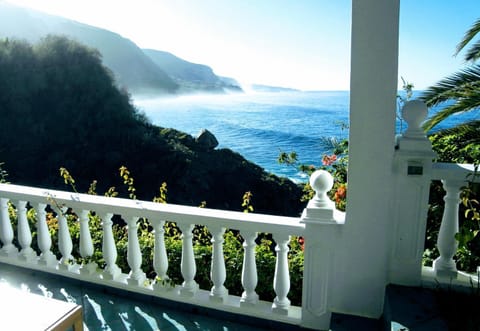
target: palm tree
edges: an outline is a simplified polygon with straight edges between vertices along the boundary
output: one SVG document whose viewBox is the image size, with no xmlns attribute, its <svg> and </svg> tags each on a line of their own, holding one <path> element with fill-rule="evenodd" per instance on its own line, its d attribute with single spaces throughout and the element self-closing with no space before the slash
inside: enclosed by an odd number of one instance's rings
<svg viewBox="0 0 480 331">
<path fill-rule="evenodd" d="M 480 59 L 480 39 L 471 45 L 467 50 L 465 56 L 465 60 L 468 64 L 468 67 L 443 79 L 433 86 L 429 88 L 419 97 L 430 107 L 449 102 L 445 107 L 424 123 L 423 127 L 425 131 L 428 131 L 445 119 L 453 114 L 466 112 L 480 108 L 480 65 L 475 62 Z M 457 46 L 455 55 L 458 55 L 480 32 L 480 20 L 479 18 L 466 33 L 461 41 Z M 480 121 L 474 120 L 458 127 L 459 130 L 478 128 L 480 127 Z"/>
</svg>

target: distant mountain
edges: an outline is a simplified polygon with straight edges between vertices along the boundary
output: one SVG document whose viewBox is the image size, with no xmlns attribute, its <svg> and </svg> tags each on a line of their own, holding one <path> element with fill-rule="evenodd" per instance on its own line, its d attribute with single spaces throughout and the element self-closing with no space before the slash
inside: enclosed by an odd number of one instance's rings
<svg viewBox="0 0 480 331">
<path fill-rule="evenodd" d="M 259 84 L 253 84 L 250 86 L 253 91 L 258 92 L 298 92 L 299 90 L 291 88 L 280 87 L 276 86 L 263 85 Z"/>
<path fill-rule="evenodd" d="M 216 76 L 211 68 L 207 66 L 188 62 L 166 52 L 151 50 L 142 51 L 136 44 L 120 35 L 107 30 L 98 28 L 60 17 L 46 14 L 36 11 L 0 2 L 0 38 L 10 38 L 25 39 L 34 43 L 49 34 L 59 34 L 68 36 L 90 47 L 98 49 L 102 55 L 103 62 L 113 73 L 118 84 L 122 87 L 126 87 L 130 92 L 159 94 L 163 93 L 222 92 L 226 90 L 241 91 L 241 89 L 234 79 L 226 79 Z"/>
<path fill-rule="evenodd" d="M 150 49 L 143 49 L 144 53 L 148 56 L 180 86 L 181 92 L 203 91 L 208 92 L 225 92 L 225 90 L 241 92 L 239 85 L 233 78 L 223 78 L 215 75 L 212 69 L 205 65 L 192 63 L 182 59 L 168 52 Z"/>
</svg>

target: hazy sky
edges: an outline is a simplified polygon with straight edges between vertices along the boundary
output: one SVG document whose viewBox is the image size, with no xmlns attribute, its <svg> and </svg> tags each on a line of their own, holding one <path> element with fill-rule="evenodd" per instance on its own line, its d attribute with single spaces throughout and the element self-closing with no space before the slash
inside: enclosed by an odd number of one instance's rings
<svg viewBox="0 0 480 331">
<path fill-rule="evenodd" d="M 116 32 L 133 41 L 141 47 L 168 51 L 186 60 L 211 66 L 216 74 L 235 78 L 244 83 L 257 83 L 313 90 L 349 90 L 351 0 L 121 0 L 8 0 L 10 2 L 68 18 Z M 399 75 L 413 83 L 417 89 L 423 89 L 464 66 L 462 57 L 453 58 L 455 47 L 466 31 L 480 15 L 479 0 L 401 0 L 400 44 Z"/>
</svg>

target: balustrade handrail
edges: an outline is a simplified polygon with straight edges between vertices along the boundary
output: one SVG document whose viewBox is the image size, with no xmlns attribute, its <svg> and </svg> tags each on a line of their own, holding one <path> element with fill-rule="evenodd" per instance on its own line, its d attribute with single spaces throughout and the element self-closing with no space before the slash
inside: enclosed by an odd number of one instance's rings
<svg viewBox="0 0 480 331">
<path fill-rule="evenodd" d="M 18 185 L 1 183 L 0 188 L 0 197 L 14 200 L 24 200 L 33 203 L 40 203 L 64 205 L 78 210 L 85 209 L 101 213 L 110 213 L 119 214 L 126 218 L 137 216 L 149 218 L 152 223 L 158 220 L 167 220 L 173 222 L 199 224 L 211 226 L 220 224 L 224 227 L 238 230 L 247 229 L 253 229 L 257 232 L 275 232 L 280 234 L 297 235 L 303 235 L 305 226 L 300 222 L 300 218 L 254 213 L 247 213 L 207 208 L 202 208 L 182 205 L 151 202 L 147 201 L 94 195 L 47 189 Z"/>
<path fill-rule="evenodd" d="M 470 182 L 480 182 L 480 174 L 476 170 L 476 166 L 473 164 L 447 163 L 443 162 L 433 162 L 432 165 L 432 180 L 452 180 Z"/>
</svg>

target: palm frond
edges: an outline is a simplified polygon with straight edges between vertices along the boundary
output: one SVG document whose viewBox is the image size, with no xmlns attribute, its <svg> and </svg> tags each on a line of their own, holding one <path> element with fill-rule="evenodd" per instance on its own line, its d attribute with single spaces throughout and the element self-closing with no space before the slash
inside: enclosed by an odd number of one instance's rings
<svg viewBox="0 0 480 331">
<path fill-rule="evenodd" d="M 478 19 L 470 28 L 465 34 L 463 38 L 457 46 L 456 49 L 455 55 L 458 55 L 465 47 L 480 31 L 480 19 Z M 470 61 L 470 60 L 466 58 L 466 61 Z"/>
<path fill-rule="evenodd" d="M 465 60 L 473 62 L 479 59 L 480 59 L 480 40 L 479 40 L 470 47 L 465 55 Z"/>
<path fill-rule="evenodd" d="M 480 120 L 474 120 L 459 125 L 454 127 L 441 130 L 434 134 L 439 137 L 443 137 L 449 135 L 453 135 L 462 137 L 462 141 L 465 145 L 472 143 L 480 143 Z"/>
<path fill-rule="evenodd" d="M 480 89 L 480 65 L 473 65 L 437 82 L 434 86 L 428 88 L 419 98 L 427 104 L 427 106 L 431 107 L 450 100 L 454 100 L 466 97 L 469 93 L 477 91 Z"/>
<path fill-rule="evenodd" d="M 425 131 L 429 131 L 431 129 L 439 123 L 449 117 L 455 114 L 467 112 L 476 109 L 480 108 L 480 90 L 478 90 L 473 93 L 468 94 L 468 96 L 457 99 L 455 103 L 442 109 L 433 116 L 423 123 L 422 127 Z"/>
</svg>

